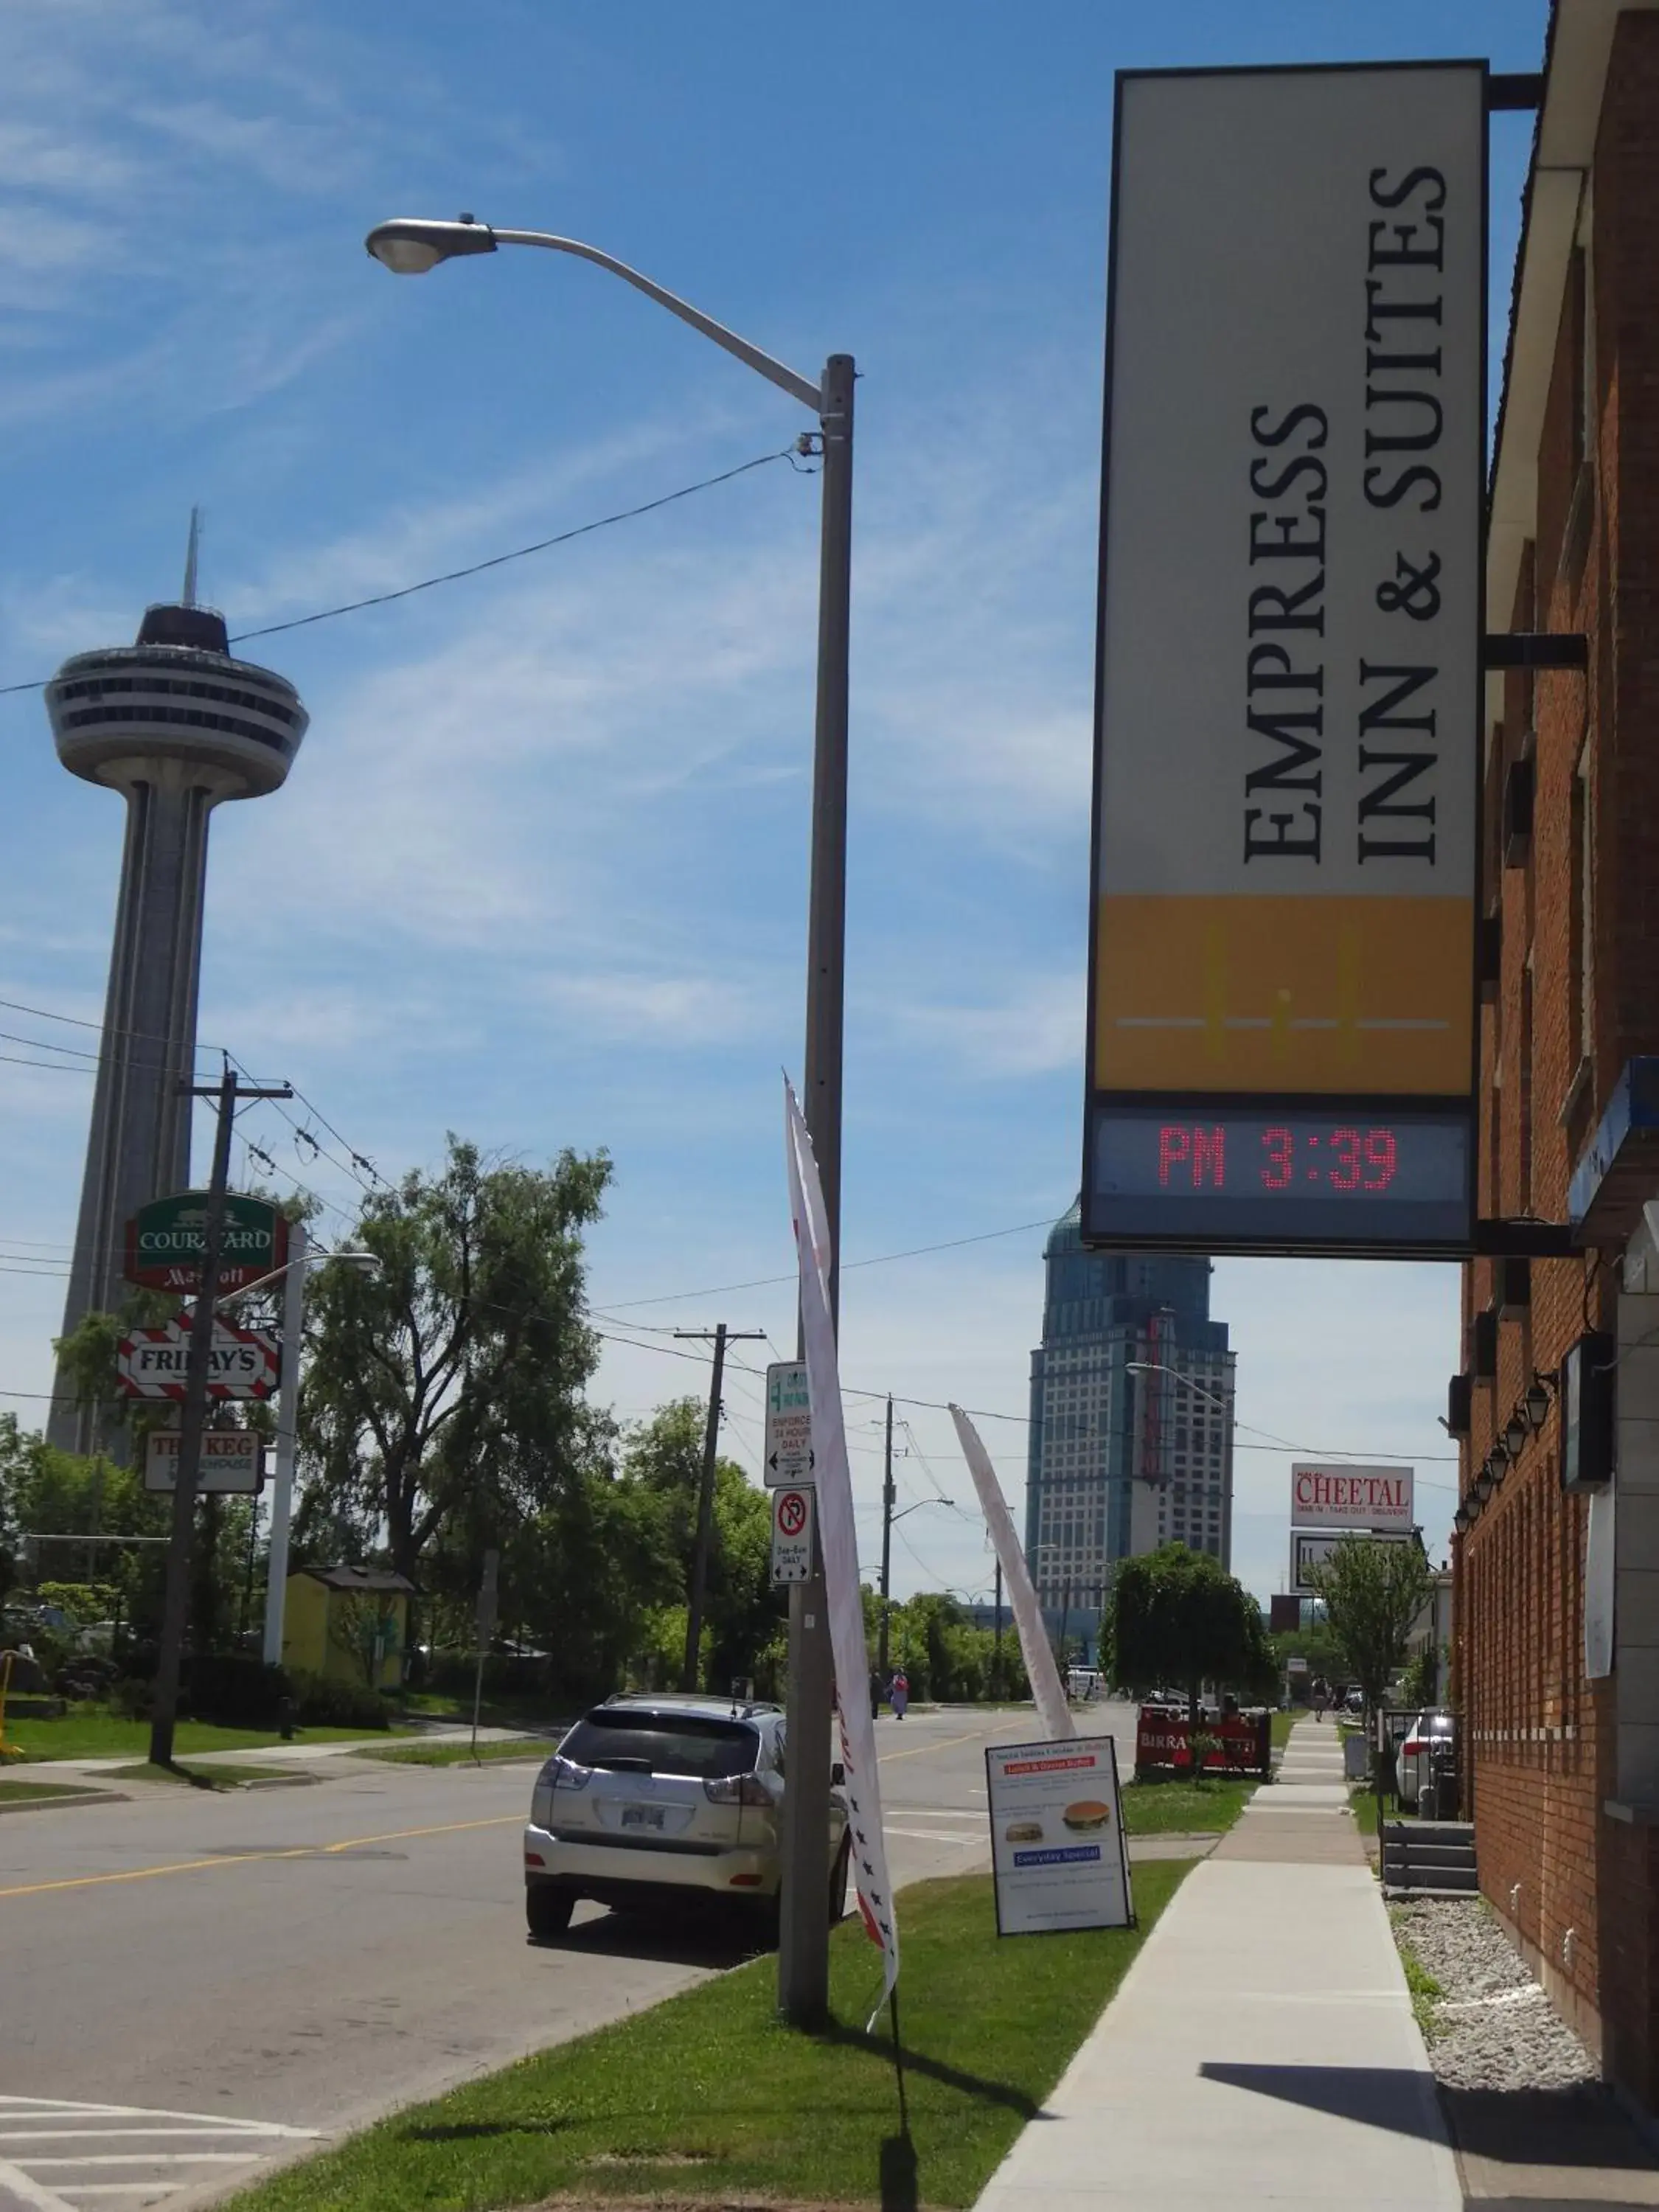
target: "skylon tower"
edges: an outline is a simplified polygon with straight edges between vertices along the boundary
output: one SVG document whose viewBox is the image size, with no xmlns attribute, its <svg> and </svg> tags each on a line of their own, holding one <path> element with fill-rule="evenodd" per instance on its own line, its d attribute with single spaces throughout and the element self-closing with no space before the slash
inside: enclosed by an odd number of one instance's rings
<svg viewBox="0 0 1659 2212">
<path fill-rule="evenodd" d="M 59 760 L 74 774 L 120 793 L 128 803 L 125 839 L 99 1063 L 64 1328 L 67 1335 L 88 1310 L 118 1309 L 123 1297 L 121 1249 L 126 1219 L 149 1200 L 188 1186 L 199 971 L 210 813 L 219 802 L 261 796 L 282 786 L 309 720 L 296 690 L 279 675 L 231 656 L 223 617 L 196 604 L 197 523 L 193 515 L 181 600 L 147 608 L 135 644 L 73 656 L 46 686 L 46 698 Z M 60 1377 L 48 1425 L 49 1441 L 71 1451 L 93 1449 L 92 1418 L 76 1407 Z"/>
</svg>

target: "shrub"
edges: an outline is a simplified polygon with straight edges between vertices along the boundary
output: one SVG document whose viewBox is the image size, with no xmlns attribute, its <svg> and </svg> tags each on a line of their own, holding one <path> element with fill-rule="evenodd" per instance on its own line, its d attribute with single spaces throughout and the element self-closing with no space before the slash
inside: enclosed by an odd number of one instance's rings
<svg viewBox="0 0 1659 2212">
<path fill-rule="evenodd" d="M 297 1718 L 301 1724 L 380 1730 L 391 1728 L 393 1711 L 385 1697 L 361 1683 L 296 1669 L 289 1676 L 297 1706 Z"/>
<path fill-rule="evenodd" d="M 288 1677 L 281 1668 L 268 1665 L 252 1653 L 207 1653 L 191 1656 L 184 1663 L 180 1683 L 192 1718 L 222 1726 L 264 1730 L 277 1728 L 282 1700 L 291 1692 Z"/>
</svg>

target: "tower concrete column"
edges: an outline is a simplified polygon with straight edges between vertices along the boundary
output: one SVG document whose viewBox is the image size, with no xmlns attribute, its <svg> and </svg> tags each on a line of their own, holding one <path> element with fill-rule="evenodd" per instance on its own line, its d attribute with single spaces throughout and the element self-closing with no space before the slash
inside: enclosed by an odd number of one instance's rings
<svg viewBox="0 0 1659 2212">
<path fill-rule="evenodd" d="M 210 813 L 217 804 L 273 792 L 284 781 L 309 719 L 293 687 L 270 672 L 231 658 L 222 617 L 193 605 L 193 534 L 185 604 L 150 607 L 134 647 L 77 655 L 47 685 L 46 699 L 59 757 L 71 772 L 123 793 L 129 811 L 99 1063 L 63 1333 L 69 1335 L 88 1311 L 118 1310 L 125 1295 L 122 1249 L 126 1220 L 149 1200 L 189 1186 L 191 1101 Z M 51 1443 L 83 1454 L 95 1448 L 94 1414 L 76 1407 L 61 1371 L 46 1429 Z"/>
</svg>

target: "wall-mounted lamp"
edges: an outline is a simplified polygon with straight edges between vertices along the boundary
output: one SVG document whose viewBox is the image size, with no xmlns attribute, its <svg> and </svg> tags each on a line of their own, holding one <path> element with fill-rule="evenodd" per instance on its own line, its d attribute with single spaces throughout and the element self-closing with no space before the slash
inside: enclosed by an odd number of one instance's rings
<svg viewBox="0 0 1659 2212">
<path fill-rule="evenodd" d="M 1518 1406 L 1512 1413 L 1504 1431 L 1504 1442 L 1510 1461 L 1517 1460 L 1528 1437 L 1532 1425 L 1523 1407 Z"/>
<path fill-rule="evenodd" d="M 1554 1371 L 1535 1371 L 1524 1395 L 1523 1404 L 1527 1419 L 1534 1433 L 1541 1429 L 1547 1415 L 1551 1400 L 1558 1382 L 1558 1376 Z"/>
</svg>

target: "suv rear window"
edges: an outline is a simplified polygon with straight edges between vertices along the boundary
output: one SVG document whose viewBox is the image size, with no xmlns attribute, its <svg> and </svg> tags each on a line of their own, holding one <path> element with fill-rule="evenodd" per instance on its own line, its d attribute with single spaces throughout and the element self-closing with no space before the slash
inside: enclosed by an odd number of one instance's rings
<svg viewBox="0 0 1659 2212">
<path fill-rule="evenodd" d="M 700 1715 L 601 1707 L 588 1712 L 560 1746 L 563 1756 L 584 1766 L 713 1778 L 732 1777 L 754 1771 L 761 1742 L 757 1730 L 743 1723 Z"/>
</svg>

